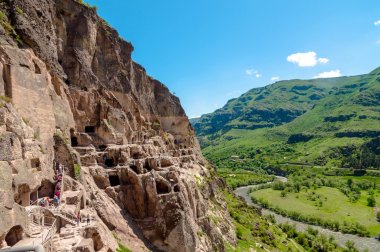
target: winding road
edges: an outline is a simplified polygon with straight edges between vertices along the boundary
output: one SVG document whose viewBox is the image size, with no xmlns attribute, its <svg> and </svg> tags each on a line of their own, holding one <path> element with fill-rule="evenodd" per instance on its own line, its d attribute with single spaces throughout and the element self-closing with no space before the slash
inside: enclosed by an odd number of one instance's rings
<svg viewBox="0 0 380 252">
<path fill-rule="evenodd" d="M 345 246 L 345 243 L 350 240 L 354 242 L 356 247 L 361 251 L 366 250 L 370 252 L 376 252 L 380 251 L 380 242 L 373 238 L 364 237 L 360 237 L 355 235 L 338 232 L 323 228 L 319 226 L 312 225 L 290 219 L 290 218 L 282 216 L 270 210 L 263 208 L 257 204 L 253 203 L 249 195 L 250 188 L 254 188 L 260 186 L 258 185 L 246 186 L 237 188 L 234 192 L 237 196 L 241 196 L 246 201 L 248 205 L 251 205 L 262 208 L 262 214 L 265 215 L 273 215 L 275 218 L 277 223 L 284 223 L 295 224 L 297 231 L 305 231 L 309 226 L 319 231 L 319 233 L 323 234 L 327 236 L 333 236 L 337 244 L 341 246 Z M 287 183 L 287 178 L 278 176 L 276 176 L 276 179 Z"/>
</svg>

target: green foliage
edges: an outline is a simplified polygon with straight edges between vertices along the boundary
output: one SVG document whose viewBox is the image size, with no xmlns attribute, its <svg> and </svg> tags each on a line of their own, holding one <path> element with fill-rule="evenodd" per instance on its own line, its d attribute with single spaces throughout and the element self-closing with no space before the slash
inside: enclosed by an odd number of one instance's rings
<svg viewBox="0 0 380 252">
<path fill-rule="evenodd" d="M 256 208 L 248 206 L 243 202 L 232 194 L 225 191 L 224 194 L 227 204 L 228 211 L 229 211 L 236 229 L 236 233 L 238 240 L 237 246 L 235 248 L 228 244 L 225 245 L 226 251 L 249 251 L 252 249 L 260 251 L 274 251 L 278 250 L 283 251 L 299 251 L 299 246 L 289 240 L 286 235 L 278 226 L 274 225 L 274 221 L 268 221 L 267 217 L 261 216 Z M 260 244 L 259 248 L 256 244 Z"/>
<path fill-rule="evenodd" d="M 78 164 L 74 164 L 74 169 L 75 179 L 79 180 L 78 179 L 80 178 L 81 172 L 81 166 Z"/>
<path fill-rule="evenodd" d="M 25 13 L 23 11 L 20 7 L 16 6 L 15 9 L 16 13 L 20 15 L 23 15 Z"/>
<path fill-rule="evenodd" d="M 132 252 L 132 250 L 131 250 L 121 243 L 121 239 L 117 236 L 116 232 L 112 232 L 112 234 L 116 240 L 119 246 L 116 250 L 116 252 Z"/>
<path fill-rule="evenodd" d="M 120 243 L 119 242 L 119 247 L 115 250 L 118 252 L 132 252 L 132 250 L 131 250 L 125 246 Z"/>
<path fill-rule="evenodd" d="M 0 95 L 0 101 L 2 101 L 6 103 L 11 103 L 12 102 L 11 98 L 10 98 L 6 96 Z"/>
<path fill-rule="evenodd" d="M 375 207 L 376 205 L 376 201 L 374 195 L 371 195 L 367 197 L 367 205 L 371 207 Z"/>
<path fill-rule="evenodd" d="M 356 249 L 355 244 L 353 241 L 347 241 L 345 244 L 345 245 L 347 249 L 347 251 L 352 252 L 360 252 L 358 251 L 360 250 Z"/>
<path fill-rule="evenodd" d="M 378 107 L 380 103 L 380 87 L 379 68 L 369 74 L 357 76 L 330 79 L 296 80 L 283 81 L 261 88 L 252 89 L 238 98 L 230 100 L 224 107 L 210 114 L 205 115 L 192 121 L 205 155 L 209 159 L 218 167 L 232 168 L 236 166 L 243 168 L 262 167 L 273 165 L 286 165 L 290 164 L 327 166 L 360 169 L 380 169 L 380 132 L 378 125 L 380 114 Z M 241 157 L 234 166 L 227 165 L 231 160 L 231 156 Z"/>
<path fill-rule="evenodd" d="M 292 191 L 287 187 L 281 192 L 271 189 L 257 190 L 251 193 L 252 201 L 259 204 L 263 207 L 271 210 L 281 215 L 286 216 L 298 221 L 321 226 L 335 231 L 339 231 L 346 233 L 357 234 L 361 236 L 376 235 L 380 230 L 378 225 L 375 221 L 375 216 L 372 209 L 367 207 L 364 196 L 360 198 L 358 202 L 354 203 L 350 202 L 343 198 L 341 192 L 334 188 L 322 187 L 316 190 L 304 188 L 299 192 Z M 281 194 L 286 191 L 286 200 Z"/>
<path fill-rule="evenodd" d="M 218 176 L 224 178 L 228 186 L 229 186 L 233 189 L 237 189 L 235 188 L 242 186 L 260 184 L 268 182 L 273 181 L 274 177 L 274 176 L 266 174 L 266 172 L 260 169 L 258 169 L 254 171 L 249 171 L 241 169 L 232 170 L 230 169 L 223 168 L 221 169 L 217 169 Z"/>
<path fill-rule="evenodd" d="M 282 230 L 287 234 L 289 238 L 292 238 L 303 247 L 306 251 L 325 251 L 323 252 L 338 251 L 347 252 L 352 250 L 339 247 L 335 242 L 332 236 L 328 237 L 323 234 L 319 234 L 318 230 L 316 230 L 310 227 L 304 232 L 297 232 L 295 226 L 287 223 L 279 225 Z M 351 248 L 355 249 L 354 244 Z"/>
<path fill-rule="evenodd" d="M 79 3 L 95 10 L 96 11 L 97 10 L 97 6 L 93 5 L 89 4 L 91 3 L 85 2 L 82 0 L 78 0 Z"/>
<path fill-rule="evenodd" d="M 21 38 L 16 32 L 11 24 L 10 24 L 6 15 L 4 12 L 0 11 L 0 24 L 4 29 L 6 33 L 6 35 L 13 37 L 13 39 L 15 39 L 18 44 L 22 44 L 22 42 Z M 17 7 L 16 10 L 17 12 Z"/>
<path fill-rule="evenodd" d="M 12 26 L 8 21 L 7 17 L 4 12 L 0 11 L 0 25 L 2 25 L 8 35 L 12 34 L 14 30 Z"/>
</svg>

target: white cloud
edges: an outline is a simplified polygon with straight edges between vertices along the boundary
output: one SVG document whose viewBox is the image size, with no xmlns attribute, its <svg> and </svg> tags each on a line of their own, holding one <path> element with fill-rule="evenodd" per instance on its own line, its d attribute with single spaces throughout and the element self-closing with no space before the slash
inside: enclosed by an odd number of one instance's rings
<svg viewBox="0 0 380 252">
<path fill-rule="evenodd" d="M 272 76 L 270 80 L 274 82 L 281 80 L 280 79 L 280 77 L 276 76 L 273 77 Z"/>
<path fill-rule="evenodd" d="M 246 75 L 252 76 L 254 72 L 254 69 L 249 69 L 245 70 Z"/>
<path fill-rule="evenodd" d="M 338 70 L 334 70 L 326 72 L 319 73 L 316 77 L 315 75 L 314 78 L 331 78 L 338 77 L 342 76 L 341 72 L 338 68 Z"/>
<path fill-rule="evenodd" d="M 292 54 L 287 57 L 287 61 L 298 65 L 300 67 L 313 67 L 317 65 L 318 63 L 321 64 L 325 64 L 329 62 L 329 59 L 325 58 L 317 58 L 317 53 L 313 51 L 309 51 L 311 52 L 302 53 L 298 53 Z"/>
<path fill-rule="evenodd" d="M 251 76 L 256 76 L 254 77 L 259 78 L 263 76 L 259 73 L 260 72 L 254 69 L 248 69 L 246 70 L 245 71 L 246 75 Z"/>
<path fill-rule="evenodd" d="M 376 44 L 380 45 L 380 40 L 378 40 L 377 39 Z"/>
<path fill-rule="evenodd" d="M 375 27 L 376 26 L 380 26 L 380 20 L 378 20 L 374 22 Z"/>
<path fill-rule="evenodd" d="M 328 63 L 329 61 L 329 59 L 325 58 L 319 58 L 318 61 L 319 63 L 324 64 Z"/>
</svg>

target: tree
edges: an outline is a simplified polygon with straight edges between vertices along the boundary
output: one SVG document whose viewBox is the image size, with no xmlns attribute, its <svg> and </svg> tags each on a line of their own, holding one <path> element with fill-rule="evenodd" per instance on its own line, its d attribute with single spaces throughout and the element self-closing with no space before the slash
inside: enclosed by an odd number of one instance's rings
<svg viewBox="0 0 380 252">
<path fill-rule="evenodd" d="M 352 178 L 350 178 L 347 180 L 347 184 L 350 189 L 352 188 L 353 181 Z"/>
<path fill-rule="evenodd" d="M 356 252 L 358 251 L 356 247 L 355 248 L 355 243 L 352 241 L 348 240 L 345 244 L 345 245 L 347 249 L 346 251 L 352 252 Z"/>
<path fill-rule="evenodd" d="M 370 195 L 367 199 L 367 205 L 371 207 L 375 207 L 376 203 L 376 199 L 375 201 L 374 195 Z"/>
</svg>

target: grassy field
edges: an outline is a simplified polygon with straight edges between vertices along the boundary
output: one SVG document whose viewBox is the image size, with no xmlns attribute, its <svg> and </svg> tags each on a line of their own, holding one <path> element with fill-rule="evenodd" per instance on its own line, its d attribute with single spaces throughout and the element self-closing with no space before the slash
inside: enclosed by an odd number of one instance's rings
<svg viewBox="0 0 380 252">
<path fill-rule="evenodd" d="M 249 171 L 241 169 L 238 169 L 234 171 L 230 170 L 232 169 L 223 168 L 222 169 L 218 169 L 217 172 L 220 177 L 224 178 L 228 186 L 229 186 L 233 189 L 236 189 L 237 187 L 249 185 L 260 184 L 268 182 L 273 181 L 275 177 L 272 175 L 263 174 L 258 171 Z"/>
<path fill-rule="evenodd" d="M 349 201 L 349 200 L 339 189 L 327 187 L 323 187 L 312 191 L 317 195 L 322 203 L 320 206 L 319 202 L 310 200 L 311 190 L 307 192 L 303 191 L 296 193 L 287 193 L 285 197 L 281 197 L 281 191 L 270 189 L 259 190 L 252 193 L 253 196 L 257 198 L 263 198 L 273 205 L 285 210 L 297 212 L 304 214 L 311 215 L 327 220 L 352 223 L 359 223 L 367 228 L 371 235 L 375 236 L 380 234 L 380 225 L 376 220 L 375 208 L 367 206 L 367 191 L 362 191 L 360 199 L 354 203 Z M 377 204 L 378 206 L 380 203 L 380 193 L 376 191 L 375 196 Z"/>
<path fill-rule="evenodd" d="M 305 251 L 301 246 L 292 240 L 288 239 L 286 234 L 277 226 L 272 224 L 264 217 L 259 215 L 254 208 L 248 206 L 239 199 L 232 195 L 231 193 L 226 192 L 224 193 L 227 204 L 227 207 L 232 217 L 236 230 L 237 237 L 238 239 L 236 248 L 229 244 L 225 244 L 225 248 L 227 252 L 245 252 L 254 249 L 254 251 Z"/>
</svg>

